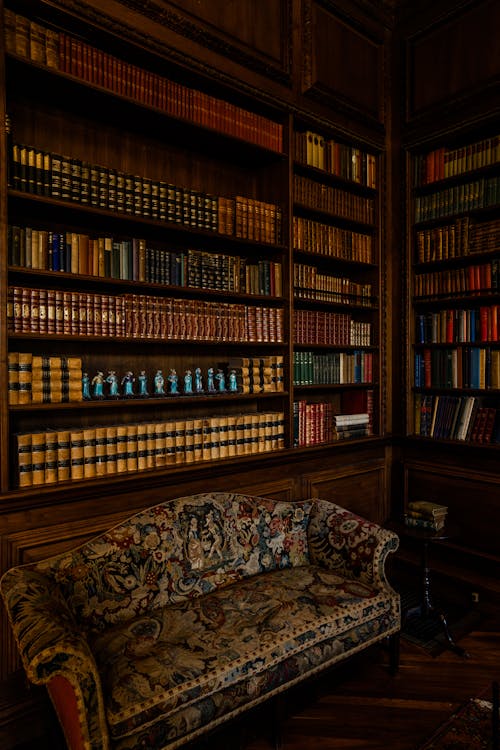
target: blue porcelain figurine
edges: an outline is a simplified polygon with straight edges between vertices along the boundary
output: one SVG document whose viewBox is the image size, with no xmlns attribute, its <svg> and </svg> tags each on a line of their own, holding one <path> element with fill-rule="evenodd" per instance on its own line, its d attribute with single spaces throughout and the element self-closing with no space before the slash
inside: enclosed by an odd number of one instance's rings
<svg viewBox="0 0 500 750">
<path fill-rule="evenodd" d="M 129 398 L 134 395 L 133 390 L 133 384 L 135 380 L 131 371 L 127 371 L 120 384 L 124 387 L 123 393 L 124 397 Z"/>
<path fill-rule="evenodd" d="M 161 368 L 156 373 L 154 379 L 154 395 L 165 395 L 164 384 L 164 378 Z"/>
</svg>

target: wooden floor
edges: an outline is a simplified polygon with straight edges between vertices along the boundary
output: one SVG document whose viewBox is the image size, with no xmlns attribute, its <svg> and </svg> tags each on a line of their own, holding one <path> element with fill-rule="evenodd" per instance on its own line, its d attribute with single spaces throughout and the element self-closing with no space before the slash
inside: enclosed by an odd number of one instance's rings
<svg viewBox="0 0 500 750">
<path fill-rule="evenodd" d="M 460 645 L 466 648 L 471 657 L 465 659 L 448 650 L 435 658 L 402 638 L 400 671 L 392 677 L 387 670 L 388 654 L 384 647 L 375 647 L 325 676 L 286 695 L 286 711 L 283 721 L 283 750 L 415 750 L 457 708 L 468 698 L 488 689 L 492 680 L 500 679 L 500 604 L 485 611 L 477 628 L 459 640 Z M 189 750 L 273 750 L 271 730 L 272 722 L 271 709 L 266 706 L 250 715 L 250 719 L 244 722 L 234 722 L 203 741 L 189 746 Z M 45 711 L 45 734 L 36 741 L 28 741 L 0 743 L 0 747 L 18 750 L 62 750 L 64 744 L 55 728 L 55 718 Z M 51 737 L 47 737 L 47 729 L 52 730 Z"/>
<path fill-rule="evenodd" d="M 391 677 L 387 669 L 387 653 L 382 649 L 375 649 L 363 655 L 306 689 L 297 689 L 291 697 L 290 715 L 286 715 L 283 726 L 283 750 L 416 750 L 453 711 L 469 698 L 489 688 L 492 680 L 500 679 L 500 606 L 484 614 L 477 628 L 458 642 L 470 653 L 467 660 L 448 650 L 434 659 L 423 650 L 402 639 L 400 671 L 397 676 Z M 270 750 L 274 747 L 269 732 L 270 718 L 263 709 L 262 714 L 256 714 L 241 746 L 245 750 Z M 203 744 L 203 750 L 235 749 L 238 745 L 234 738 L 221 736 Z"/>
</svg>

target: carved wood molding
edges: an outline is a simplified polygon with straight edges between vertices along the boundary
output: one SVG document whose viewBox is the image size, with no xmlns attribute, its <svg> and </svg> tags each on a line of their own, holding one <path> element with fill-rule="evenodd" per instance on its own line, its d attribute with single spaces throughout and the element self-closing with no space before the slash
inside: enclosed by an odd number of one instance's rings
<svg viewBox="0 0 500 750">
<path fill-rule="evenodd" d="M 383 32 L 379 35 L 372 33 L 362 26 L 357 19 L 344 13 L 329 0 L 303 0 L 301 21 L 302 41 L 301 90 L 308 98 L 330 107 L 335 111 L 364 122 L 371 128 L 375 128 L 380 131 L 384 130 L 385 111 L 383 90 L 385 80 L 383 47 L 384 43 Z M 367 106 L 352 100 L 343 93 L 324 84 L 321 80 L 321 72 L 318 68 L 317 63 L 318 46 L 315 31 L 315 18 L 318 7 L 339 21 L 338 22 L 364 39 L 367 44 L 372 44 L 377 50 L 380 71 L 377 84 L 381 88 L 376 108 L 371 110 Z"/>
<path fill-rule="evenodd" d="M 170 31 L 215 53 L 219 54 L 257 74 L 262 75 L 275 82 L 289 87 L 291 83 L 292 53 L 292 0 L 281 0 L 284 10 L 285 24 L 281 66 L 275 65 L 244 48 L 210 31 L 207 27 L 197 23 L 157 0 L 120 0 L 121 5 Z M 194 66 L 205 75 L 214 76 L 214 69 L 149 35 L 134 26 L 106 13 L 102 10 L 91 7 L 83 0 L 56 0 L 59 7 L 129 40 L 139 44 L 144 48 L 180 64 Z M 230 79 L 221 71 L 216 71 L 217 77 Z"/>
</svg>

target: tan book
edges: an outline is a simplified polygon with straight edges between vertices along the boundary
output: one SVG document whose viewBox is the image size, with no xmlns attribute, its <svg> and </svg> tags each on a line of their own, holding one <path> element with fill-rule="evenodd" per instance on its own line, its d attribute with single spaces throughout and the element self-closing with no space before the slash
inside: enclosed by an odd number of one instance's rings
<svg viewBox="0 0 500 750">
<path fill-rule="evenodd" d="M 43 485 L 45 480 L 46 443 L 46 431 L 38 431 L 31 434 L 31 440 L 32 473 L 32 485 Z"/>
<path fill-rule="evenodd" d="M 139 423 L 137 426 L 137 470 L 140 471 L 146 470 L 148 468 L 147 463 L 147 427 L 146 423 Z"/>
<path fill-rule="evenodd" d="M 107 443 L 106 427 L 101 426 L 94 429 L 94 454 L 95 476 L 102 476 L 106 475 L 106 441 Z"/>
<path fill-rule="evenodd" d="M 19 404 L 19 352 L 8 352 L 8 405 L 15 405 Z"/>
<path fill-rule="evenodd" d="M 127 472 L 127 425 L 116 425 L 116 469 L 117 473 Z"/>
<path fill-rule="evenodd" d="M 184 459 L 185 463 L 194 463 L 194 419 L 185 419 L 184 444 Z"/>
<path fill-rule="evenodd" d="M 246 415 L 241 414 L 236 416 L 236 455 L 242 455 L 246 452 L 245 448 L 246 430 Z"/>
<path fill-rule="evenodd" d="M 45 467 L 44 480 L 45 484 L 54 483 L 58 481 L 58 433 L 54 430 L 50 430 L 45 433 L 46 454 L 45 455 Z"/>
<path fill-rule="evenodd" d="M 96 475 L 96 435 L 95 428 L 85 428 L 83 431 L 83 451 L 84 467 L 83 465 L 84 478 L 94 478 Z"/>
<path fill-rule="evenodd" d="M 17 451 L 18 479 L 19 487 L 23 487 L 32 486 L 33 482 L 32 469 L 32 450 L 31 446 L 32 442 L 32 438 L 31 433 L 25 433 L 16 435 L 17 441 Z"/>
<path fill-rule="evenodd" d="M 45 28 L 45 46 L 46 66 L 52 68 L 59 69 L 59 33 L 53 29 Z"/>
<path fill-rule="evenodd" d="M 268 412 L 261 415 L 263 427 L 263 451 L 271 451 L 273 448 L 273 442 L 272 419 L 272 413 Z"/>
<path fill-rule="evenodd" d="M 167 427 L 165 422 L 156 422 L 155 441 L 155 467 L 162 467 L 166 465 L 167 461 L 167 456 L 166 437 Z M 170 463 L 174 463 L 174 459 L 173 425 L 171 429 L 172 435 L 170 449 L 170 453 L 171 459 Z"/>
<path fill-rule="evenodd" d="M 249 452 L 252 453 L 259 453 L 259 414 L 253 414 L 249 416 L 250 431 Z"/>
<path fill-rule="evenodd" d="M 146 423 L 146 468 L 150 469 L 155 467 L 156 447 L 156 423 Z"/>
<path fill-rule="evenodd" d="M 199 461 L 203 460 L 203 419 L 196 416 L 193 420 L 193 457 L 195 463 Z"/>
<path fill-rule="evenodd" d="M 202 431 L 202 461 L 211 460 L 211 449 L 212 429 L 211 418 L 203 418 L 202 423 L 203 424 Z"/>
<path fill-rule="evenodd" d="M 220 458 L 220 418 L 215 416 L 210 419 L 211 436 L 210 443 L 210 460 L 216 460 Z"/>
<path fill-rule="evenodd" d="M 33 357 L 32 353 L 20 352 L 18 359 L 18 391 L 19 395 L 18 402 L 20 404 L 27 404 L 31 402 L 32 376 L 32 363 Z"/>
<path fill-rule="evenodd" d="M 227 456 L 231 457 L 236 455 L 237 447 L 236 443 L 237 439 L 237 433 L 236 428 L 237 416 L 233 414 L 229 414 L 227 417 Z"/>
<path fill-rule="evenodd" d="M 69 481 L 71 478 L 71 437 L 69 431 L 64 430 L 57 433 L 57 474 L 58 482 Z"/>
<path fill-rule="evenodd" d="M 106 427 L 106 474 L 111 475 L 117 473 L 117 428 L 114 424 Z"/>
<path fill-rule="evenodd" d="M 228 447 L 228 415 L 222 415 L 218 418 L 219 420 L 219 457 L 222 459 L 227 458 L 229 454 Z"/>
<path fill-rule="evenodd" d="M 180 464 L 185 463 L 186 459 L 185 455 L 186 447 L 186 437 L 185 439 L 186 421 L 183 419 L 177 419 L 175 423 L 175 463 Z"/>
<path fill-rule="evenodd" d="M 71 431 L 70 438 L 70 448 L 71 470 L 71 480 L 78 480 L 84 478 L 84 434 L 82 430 Z"/>
<path fill-rule="evenodd" d="M 165 457 L 162 465 L 172 465 L 176 463 L 176 434 L 177 424 L 175 420 L 167 420 L 162 427 L 162 434 L 164 434 L 164 453 Z"/>
<path fill-rule="evenodd" d="M 46 41 L 45 28 L 39 24 L 31 20 L 29 25 L 30 39 L 30 57 L 32 61 L 44 65 L 46 64 Z"/>
<path fill-rule="evenodd" d="M 29 27 L 30 23 L 28 19 L 16 13 L 15 20 L 15 51 L 17 55 L 29 59 L 30 54 L 30 50 Z"/>
<path fill-rule="evenodd" d="M 5 46 L 6 52 L 10 54 L 16 54 L 16 14 L 8 8 L 4 8 L 4 24 Z"/>
<path fill-rule="evenodd" d="M 126 457 L 127 467 L 127 471 L 132 472 L 136 472 L 138 467 L 137 444 L 137 440 L 138 428 L 137 424 L 127 424 L 127 453 Z"/>
</svg>

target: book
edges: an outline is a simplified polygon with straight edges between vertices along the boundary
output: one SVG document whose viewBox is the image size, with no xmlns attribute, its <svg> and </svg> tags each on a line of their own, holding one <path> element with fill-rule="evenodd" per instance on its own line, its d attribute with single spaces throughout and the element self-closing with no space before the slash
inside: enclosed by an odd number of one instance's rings
<svg viewBox="0 0 500 750">
<path fill-rule="evenodd" d="M 447 516 L 446 515 L 448 511 L 448 507 L 442 504 L 437 503 L 433 501 L 417 500 L 407 502 L 407 509 L 410 511 L 420 513 L 423 517 L 434 518 Z"/>
<path fill-rule="evenodd" d="M 67 430 L 61 430 L 57 432 L 57 481 L 60 482 L 69 481 L 71 478 L 71 433 Z"/>
<path fill-rule="evenodd" d="M 18 483 L 20 488 L 32 486 L 33 482 L 32 459 L 32 435 L 29 433 L 21 433 L 16 435 L 17 452 Z"/>
<path fill-rule="evenodd" d="M 404 520 L 405 525 L 409 527 L 426 529 L 431 530 L 438 531 L 443 529 L 445 525 L 444 519 L 436 519 L 416 518 L 405 515 Z"/>
<path fill-rule="evenodd" d="M 32 474 L 32 485 L 43 485 L 45 481 L 46 444 L 46 431 L 39 431 L 33 432 L 31 436 L 31 452 Z"/>
<path fill-rule="evenodd" d="M 84 478 L 94 478 L 96 475 L 96 433 L 95 428 L 86 427 L 83 431 L 83 474 Z"/>
<path fill-rule="evenodd" d="M 70 432 L 70 452 L 71 470 L 70 472 L 71 480 L 78 480 L 84 478 L 84 434 L 83 430 L 76 430 Z"/>
<path fill-rule="evenodd" d="M 58 432 L 54 430 L 50 430 L 45 433 L 45 459 L 44 482 L 46 484 L 54 483 L 58 481 Z"/>
<path fill-rule="evenodd" d="M 117 429 L 116 425 L 110 425 L 106 427 L 106 474 L 111 475 L 117 473 L 117 452 L 118 448 L 117 443 Z"/>
<path fill-rule="evenodd" d="M 122 473 L 127 471 L 127 424 L 118 424 L 115 429 L 116 431 L 116 473 Z"/>
</svg>

